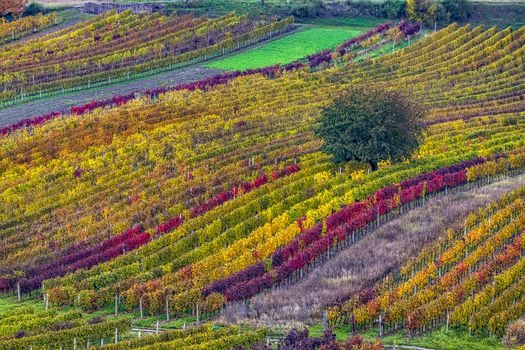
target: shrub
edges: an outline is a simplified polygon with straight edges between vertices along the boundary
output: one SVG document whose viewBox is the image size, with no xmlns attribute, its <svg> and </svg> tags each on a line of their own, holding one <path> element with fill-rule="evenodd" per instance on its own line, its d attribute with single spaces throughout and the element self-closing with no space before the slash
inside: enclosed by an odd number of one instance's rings
<svg viewBox="0 0 525 350">
<path fill-rule="evenodd" d="M 510 324 L 505 335 L 503 339 L 503 343 L 507 346 L 511 347 L 525 344 L 525 319 L 520 319 Z"/>
<path fill-rule="evenodd" d="M 33 16 L 39 13 L 45 14 L 46 12 L 46 10 L 44 6 L 40 4 L 36 3 L 31 3 L 25 10 L 23 14 L 25 16 Z"/>
</svg>

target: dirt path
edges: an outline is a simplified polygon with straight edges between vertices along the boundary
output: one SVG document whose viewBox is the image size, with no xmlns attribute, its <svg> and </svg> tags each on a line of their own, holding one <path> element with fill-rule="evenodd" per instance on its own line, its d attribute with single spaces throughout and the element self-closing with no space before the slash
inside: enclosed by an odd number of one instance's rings
<svg viewBox="0 0 525 350">
<path fill-rule="evenodd" d="M 387 273 L 398 269 L 405 261 L 419 253 L 424 245 L 431 243 L 447 229 L 455 226 L 460 227 L 469 213 L 497 199 L 507 192 L 519 186 L 525 185 L 525 175 L 497 182 L 483 187 L 434 198 L 421 207 L 413 210 L 385 224 L 373 232 L 366 235 L 353 245 L 340 252 L 333 258 L 311 272 L 299 283 L 282 287 L 255 297 L 251 300 L 247 309 L 242 306 L 234 307 L 229 305 L 224 314 L 227 321 L 235 322 L 249 318 L 251 322 L 261 325 L 301 326 L 313 322 L 319 322 L 321 318 L 321 309 L 339 300 L 345 300 L 351 295 L 374 284 Z"/>
<path fill-rule="evenodd" d="M 9 125 L 17 121 L 25 118 L 29 118 L 55 111 L 65 111 L 72 106 L 82 105 L 94 100 L 106 99 L 116 95 L 124 95 L 136 91 L 140 91 L 157 87 L 166 86 L 172 86 L 184 82 L 200 80 L 217 74 L 221 72 L 220 70 L 200 67 L 190 67 L 179 70 L 168 72 L 138 80 L 101 87 L 53 97 L 46 99 L 41 99 L 3 109 L 0 109 L 0 127 Z"/>
</svg>

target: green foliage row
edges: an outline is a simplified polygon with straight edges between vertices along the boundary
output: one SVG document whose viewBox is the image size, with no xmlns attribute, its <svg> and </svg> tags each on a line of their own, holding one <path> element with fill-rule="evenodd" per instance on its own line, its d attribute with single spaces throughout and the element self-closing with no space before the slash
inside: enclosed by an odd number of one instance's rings
<svg viewBox="0 0 525 350">
<path fill-rule="evenodd" d="M 131 319 L 120 319 L 122 320 L 107 321 L 105 322 L 82 326 L 70 329 L 53 332 L 48 332 L 34 336 L 17 339 L 12 339 L 4 341 L 0 341 L 0 350 L 28 350 L 31 346 L 33 350 L 55 350 L 61 347 L 72 347 L 76 338 L 77 344 L 86 343 L 90 341 L 106 338 L 112 338 L 115 334 L 115 328 L 121 334 L 129 332 L 131 328 Z"/>
</svg>

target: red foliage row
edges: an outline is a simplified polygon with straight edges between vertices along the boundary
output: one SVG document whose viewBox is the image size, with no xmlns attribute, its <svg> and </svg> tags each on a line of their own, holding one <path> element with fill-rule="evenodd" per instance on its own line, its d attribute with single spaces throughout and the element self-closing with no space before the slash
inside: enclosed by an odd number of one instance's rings
<svg viewBox="0 0 525 350">
<path fill-rule="evenodd" d="M 53 112 L 47 114 L 35 117 L 31 119 L 28 118 L 20 120 L 8 126 L 0 128 L 0 136 L 4 136 L 15 130 L 21 129 L 43 124 L 47 121 L 51 120 L 61 115 L 61 114 L 57 112 Z"/>
<path fill-rule="evenodd" d="M 269 178 L 265 175 L 262 175 L 251 181 L 244 182 L 238 186 L 235 186 L 231 189 L 214 196 L 213 198 L 190 210 L 190 217 L 192 218 L 201 215 L 214 208 L 234 198 L 241 193 L 247 193 L 267 183 Z M 286 167 L 281 170 L 276 170 L 272 172 L 272 179 L 275 180 L 290 175 L 299 171 L 300 169 L 298 165 L 293 164 Z"/>
<path fill-rule="evenodd" d="M 343 56 L 346 52 L 347 48 L 366 40 L 378 33 L 383 33 L 389 30 L 390 28 L 390 23 L 386 22 L 387 23 L 380 24 L 375 28 L 365 33 L 364 33 L 357 37 L 352 38 L 344 42 L 337 47 L 337 51 Z"/>
<path fill-rule="evenodd" d="M 244 71 L 236 71 L 216 75 L 209 78 L 194 82 L 181 84 L 171 87 L 163 87 L 150 90 L 146 90 L 141 92 L 137 91 L 123 96 L 117 95 L 109 99 L 103 100 L 93 101 L 83 105 L 71 107 L 70 113 L 76 115 L 81 115 L 92 111 L 97 108 L 109 106 L 116 106 L 121 105 L 135 98 L 139 95 L 152 97 L 169 91 L 188 90 L 192 91 L 196 89 L 204 90 L 208 87 L 225 84 L 230 81 L 239 77 L 257 74 L 261 74 L 270 77 L 274 77 L 279 71 L 290 71 L 299 69 L 305 66 L 302 62 L 297 61 L 283 66 L 277 65 L 255 69 L 251 69 Z M 48 121 L 57 117 L 65 115 L 59 112 L 54 112 L 40 116 L 21 120 L 13 124 L 0 128 L 0 136 L 4 136 L 19 129 L 41 125 Z M 374 29 L 355 38 L 350 39 L 339 46 L 338 51 L 343 55 L 347 47 L 367 39 L 377 33 L 382 33 L 390 28 L 389 22 L 379 25 Z M 325 62 L 330 62 L 332 58 L 330 50 L 326 50 L 308 57 L 309 67 L 315 67 Z M 411 25 L 401 22 L 406 30 L 413 30 Z"/>
<path fill-rule="evenodd" d="M 146 90 L 141 92 L 137 91 L 123 96 L 118 95 L 106 100 L 93 101 L 83 105 L 71 107 L 69 112 L 74 115 L 81 115 L 92 111 L 97 108 L 109 106 L 116 106 L 124 104 L 140 95 L 145 96 L 153 97 L 165 92 L 183 90 L 192 90 L 199 89 L 204 90 L 208 87 L 224 84 L 238 77 L 257 74 L 262 74 L 269 77 L 273 77 L 278 71 L 285 70 L 295 70 L 304 66 L 300 63 L 295 63 L 281 67 L 277 65 L 263 68 L 246 70 L 242 72 L 238 71 L 219 74 L 209 78 L 194 82 L 180 84 L 173 87 L 163 87 L 150 90 Z M 48 114 L 31 118 L 24 119 L 5 127 L 0 128 L 0 136 L 4 136 L 19 129 L 37 126 L 41 125 L 48 121 L 58 117 L 67 115 L 59 112 L 53 112 Z"/>
<path fill-rule="evenodd" d="M 25 276 L 20 281 L 21 292 L 24 293 L 40 288 L 42 281 L 46 279 L 62 276 L 66 274 L 82 268 L 88 269 L 95 265 L 109 260 L 128 251 L 132 250 L 146 243 L 150 240 L 150 236 L 140 224 L 93 247 L 86 249 L 85 244 L 76 244 L 67 248 L 70 253 L 52 262 L 25 270 Z M 12 278 L 0 278 L 0 291 L 5 291 L 14 287 L 16 280 L 13 276 Z"/>
<path fill-rule="evenodd" d="M 353 233 L 362 229 L 367 225 L 377 219 L 378 215 L 383 215 L 395 209 L 404 204 L 409 203 L 427 194 L 438 192 L 444 189 L 458 186 L 467 182 L 466 169 L 474 165 L 486 162 L 486 158 L 478 158 L 423 174 L 394 185 L 384 187 L 366 199 L 346 206 L 325 219 L 327 229 L 323 230 L 323 222 L 305 230 L 301 229 L 301 233 L 285 246 L 277 249 L 272 256 L 272 271 L 266 271 L 260 268 L 260 262 L 222 280 L 216 281 L 206 287 L 202 293 L 206 295 L 216 292 L 223 293 L 227 301 L 237 301 L 249 298 L 278 282 L 283 281 L 293 273 L 305 267 L 315 259 L 323 254 L 338 241 L 348 239 Z M 298 224 L 302 228 L 302 220 L 298 219 Z M 498 155 L 494 158 L 502 157 Z"/>
<path fill-rule="evenodd" d="M 68 247 L 66 255 L 52 262 L 32 268 L 26 269 L 24 278 L 20 280 L 21 291 L 25 293 L 40 288 L 42 281 L 46 279 L 63 276 L 66 274 L 82 268 L 88 269 L 98 264 L 112 259 L 124 253 L 135 249 L 149 241 L 151 237 L 144 229 L 142 225 L 137 225 L 121 234 L 111 238 L 92 248 L 87 248 L 85 242 L 76 243 Z M 265 175 L 261 175 L 254 180 L 243 183 L 214 197 L 210 200 L 190 210 L 190 216 L 194 217 L 202 214 L 218 206 L 242 193 L 247 193 L 267 183 L 269 178 Z M 155 237 L 170 232 L 182 224 L 184 220 L 182 216 L 178 216 L 158 225 L 155 229 Z M 300 168 L 296 165 L 290 165 L 281 170 L 277 170 L 272 173 L 273 180 L 298 172 Z M 16 283 L 16 277 L 10 278 L 0 278 L 0 292 L 12 289 Z"/>
</svg>

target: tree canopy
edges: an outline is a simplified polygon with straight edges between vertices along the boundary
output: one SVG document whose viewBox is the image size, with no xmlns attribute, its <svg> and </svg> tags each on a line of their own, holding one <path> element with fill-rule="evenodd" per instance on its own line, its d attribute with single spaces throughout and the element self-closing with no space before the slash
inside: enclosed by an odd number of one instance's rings
<svg viewBox="0 0 525 350">
<path fill-rule="evenodd" d="M 372 170 L 376 170 L 378 162 L 385 160 L 398 161 L 409 156 L 418 148 L 421 130 L 420 123 L 423 117 L 423 110 L 407 96 L 399 92 L 393 91 L 383 91 L 379 89 L 367 87 L 355 87 L 350 89 L 336 99 L 322 111 L 319 125 L 316 130 L 317 135 L 324 139 L 323 151 L 332 154 L 334 162 L 338 163 L 351 160 L 370 163 Z"/>
<path fill-rule="evenodd" d="M 27 4 L 27 0 L 1 0 L 0 3 L 0 16 L 3 16 L 11 14 L 14 17 L 18 17 L 23 13 L 25 8 Z"/>
</svg>

